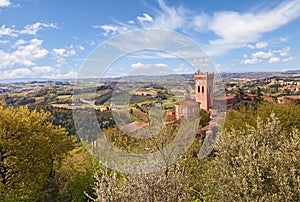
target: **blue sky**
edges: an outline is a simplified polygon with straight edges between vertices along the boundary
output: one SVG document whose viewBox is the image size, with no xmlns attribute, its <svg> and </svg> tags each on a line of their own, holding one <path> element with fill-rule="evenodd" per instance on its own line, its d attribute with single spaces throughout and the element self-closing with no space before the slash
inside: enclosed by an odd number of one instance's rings
<svg viewBox="0 0 300 202">
<path fill-rule="evenodd" d="M 300 0 L 281 1 L 277 0 L 260 0 L 246 1 L 228 0 L 224 1 L 216 0 L 187 1 L 181 0 L 148 0 L 113 1 L 99 0 L 86 0 L 0 0 L 0 70 L 1 78 L 71 78 L 76 77 L 85 60 L 96 48 L 107 40 L 133 30 L 147 28 L 156 28 L 173 31 L 193 40 L 205 51 L 212 60 L 219 72 L 279 71 L 299 69 L 300 43 Z M 183 61 L 162 56 L 150 59 L 143 57 L 141 53 L 139 58 L 131 59 L 121 58 L 109 70 L 108 76 L 124 75 L 131 69 L 155 66 L 172 68 L 176 73 L 186 73 L 190 72 Z"/>
</svg>

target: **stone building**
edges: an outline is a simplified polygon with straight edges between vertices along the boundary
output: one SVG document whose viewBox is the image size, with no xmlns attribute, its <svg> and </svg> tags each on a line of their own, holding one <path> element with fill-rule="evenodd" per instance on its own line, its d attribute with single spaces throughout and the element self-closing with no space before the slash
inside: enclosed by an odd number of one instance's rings
<svg viewBox="0 0 300 202">
<path fill-rule="evenodd" d="M 185 119 L 190 119 L 195 112 L 199 111 L 199 103 L 198 103 L 195 101 L 190 99 L 190 92 L 187 90 L 184 95 L 184 100 L 179 101 L 175 103 L 175 112 L 176 120 Z"/>
<path fill-rule="evenodd" d="M 204 110 L 208 111 L 212 109 L 213 103 L 213 85 L 214 73 L 203 73 L 199 70 L 194 74 L 195 86 L 195 94 L 196 100 L 192 100 L 190 97 L 190 92 L 187 90 L 184 95 L 184 99 L 179 101 L 175 103 L 175 110 L 171 110 L 167 111 L 166 119 L 166 123 L 170 123 L 176 120 L 184 119 L 188 119 L 192 117 L 194 113 L 198 112 L 199 114 L 200 109 L 204 109 Z"/>
<path fill-rule="evenodd" d="M 212 108 L 213 104 L 213 87 L 214 73 L 207 73 L 209 72 L 203 73 L 199 70 L 194 74 L 195 85 L 196 101 L 196 102 L 200 103 L 200 108 L 208 111 L 208 110 Z"/>
</svg>

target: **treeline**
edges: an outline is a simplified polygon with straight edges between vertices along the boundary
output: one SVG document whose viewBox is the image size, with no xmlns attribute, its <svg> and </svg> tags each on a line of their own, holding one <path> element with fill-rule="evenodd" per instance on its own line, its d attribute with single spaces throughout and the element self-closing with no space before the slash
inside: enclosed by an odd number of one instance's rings
<svg viewBox="0 0 300 202">
<path fill-rule="evenodd" d="M 69 126 L 73 124 L 68 120 L 72 116 L 71 111 L 51 108 L 47 114 L 42 110 L 29 110 L 25 107 L 15 108 L 0 108 L 0 201 L 7 201 L 300 201 L 300 109 L 299 105 L 286 106 L 273 103 L 266 103 L 262 102 L 255 106 L 240 106 L 227 112 L 218 141 L 210 155 L 203 159 L 199 159 L 199 150 L 203 142 L 203 138 L 196 138 L 189 150 L 180 157 L 177 162 L 162 169 L 156 173 L 130 175 L 115 171 L 98 164 L 72 135 L 74 131 L 66 126 L 67 130 L 57 125 Z M 103 130 L 111 142 L 122 149 L 134 153 L 146 153 L 161 149 L 172 140 L 177 129 L 177 125 L 168 125 L 157 137 L 140 140 L 136 140 L 132 137 L 120 135 L 118 128 Z M 54 122 L 51 113 L 61 122 Z M 89 110 L 82 110 L 82 113 L 90 113 Z M 210 119 L 206 116 L 203 125 Z M 90 114 L 81 114 L 86 117 Z M 83 128 L 84 132 L 89 129 Z"/>
<path fill-rule="evenodd" d="M 192 146 L 175 164 L 155 173 L 138 175 L 128 175 L 108 169 L 102 168 L 95 175 L 94 193 L 93 200 L 98 201 L 300 201 L 300 130 L 300 109 L 299 105 L 286 106 L 273 103 L 266 103 L 262 102 L 255 106 L 242 106 L 228 111 L 218 142 L 209 156 L 203 159 L 198 159 L 198 153 L 203 141 L 201 138 L 196 138 Z M 119 147 L 124 147 L 124 142 L 130 143 L 123 149 L 138 152 L 138 147 L 132 137 L 120 136 L 113 139 Z M 155 147 L 154 142 L 161 146 L 160 140 L 156 139 L 152 144 L 151 152 Z M 143 147 L 149 147 L 149 140 L 144 140 Z"/>
</svg>

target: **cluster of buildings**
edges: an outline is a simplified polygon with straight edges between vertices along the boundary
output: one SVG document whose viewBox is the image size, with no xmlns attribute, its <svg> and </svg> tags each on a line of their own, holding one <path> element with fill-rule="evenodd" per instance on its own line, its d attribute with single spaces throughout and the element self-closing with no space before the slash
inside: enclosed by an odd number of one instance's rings
<svg viewBox="0 0 300 202">
<path fill-rule="evenodd" d="M 296 81 L 290 80 L 288 81 L 283 79 L 273 78 L 271 79 L 268 80 L 268 81 L 270 85 L 278 85 L 279 89 L 281 88 L 281 89 L 285 90 L 289 90 L 293 93 L 296 93 L 300 91 L 300 81 Z"/>
<path fill-rule="evenodd" d="M 217 103 L 222 103 L 218 101 L 220 100 L 216 100 L 213 97 L 213 89 L 214 73 L 203 73 L 199 70 L 194 74 L 195 88 L 195 100 L 191 99 L 190 93 L 187 89 L 184 95 L 184 99 L 177 102 L 175 102 L 175 108 L 176 109 L 167 111 L 166 119 L 166 123 L 170 123 L 179 120 L 184 119 L 188 119 L 192 118 L 193 114 L 197 112 L 201 109 L 202 109 L 210 113 L 214 112 L 213 111 L 213 107 L 215 100 L 216 102 Z M 215 105 L 218 106 L 216 103 Z"/>
<path fill-rule="evenodd" d="M 229 109 L 232 108 L 236 101 L 238 95 L 235 93 L 220 97 L 214 97 L 213 93 L 214 73 L 203 73 L 199 70 L 194 74 L 195 90 L 195 100 L 191 100 L 190 92 L 187 90 L 184 95 L 184 99 L 179 101 L 175 103 L 175 109 L 167 111 L 166 120 L 165 118 L 166 123 L 169 123 L 183 119 L 187 119 L 191 118 L 193 114 L 200 109 L 204 110 L 211 114 L 211 117 L 215 116 L 221 112 L 224 112 Z M 289 81 L 282 79 L 278 79 L 274 78 L 268 80 L 269 85 L 277 85 L 281 88 L 290 90 L 292 92 L 300 92 L 300 81 Z M 262 100 L 270 102 L 277 102 L 283 104 L 287 104 L 291 102 L 300 101 L 300 95 L 284 96 L 280 97 L 276 100 L 270 96 L 262 95 L 261 98 Z M 252 102 L 255 98 L 254 94 L 247 93 L 243 96 L 244 101 Z"/>
</svg>

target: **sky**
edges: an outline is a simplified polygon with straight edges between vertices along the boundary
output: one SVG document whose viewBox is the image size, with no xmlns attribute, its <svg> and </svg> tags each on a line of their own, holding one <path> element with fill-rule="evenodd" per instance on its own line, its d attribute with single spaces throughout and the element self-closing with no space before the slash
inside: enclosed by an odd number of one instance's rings
<svg viewBox="0 0 300 202">
<path fill-rule="evenodd" d="M 97 0 L 0 0 L 0 79 L 19 78 L 76 78 L 88 57 L 101 46 L 110 40 L 136 30 L 152 28 L 171 31 L 194 41 L 210 58 L 218 72 L 247 72 L 299 70 L 300 54 L 300 0 L 256 0 L 248 1 L 226 0 L 201 0 L 195 1 L 173 0 L 141 0 L 119 1 Z M 194 64 L 188 63 L 181 58 L 169 57 L 170 54 L 163 53 L 157 50 L 148 52 L 144 50 L 121 57 L 107 69 L 107 76 L 119 76 L 126 75 L 130 71 L 153 67 L 158 68 L 167 67 L 178 73 L 192 73 L 192 69 L 187 67 Z M 159 37 L 167 39 L 167 35 Z"/>
</svg>

